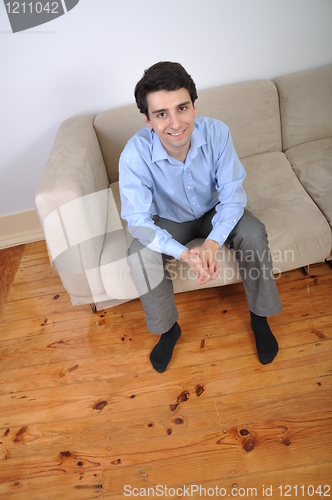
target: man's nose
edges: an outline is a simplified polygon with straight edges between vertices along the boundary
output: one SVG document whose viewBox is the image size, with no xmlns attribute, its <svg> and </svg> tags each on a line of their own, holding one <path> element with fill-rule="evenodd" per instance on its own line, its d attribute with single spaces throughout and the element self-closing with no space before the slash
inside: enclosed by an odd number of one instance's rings
<svg viewBox="0 0 332 500">
<path fill-rule="evenodd" d="M 180 121 L 177 115 L 175 114 L 171 114 L 170 117 L 170 127 L 175 130 L 178 130 L 180 127 L 181 126 Z"/>
</svg>

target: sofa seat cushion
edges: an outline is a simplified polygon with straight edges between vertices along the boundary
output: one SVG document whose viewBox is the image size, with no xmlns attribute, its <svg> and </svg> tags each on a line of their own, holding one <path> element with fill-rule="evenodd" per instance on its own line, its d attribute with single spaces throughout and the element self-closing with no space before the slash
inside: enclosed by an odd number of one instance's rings
<svg viewBox="0 0 332 500">
<path fill-rule="evenodd" d="M 268 236 L 275 270 L 284 271 L 322 261 L 330 254 L 331 246 L 331 230 L 325 218 L 303 187 L 296 176 L 289 162 L 284 154 L 276 152 L 258 155 L 241 160 L 247 173 L 244 185 L 248 198 L 247 208 L 265 224 Z"/>
<path fill-rule="evenodd" d="M 332 228 L 332 138 L 328 138 L 296 146 L 286 151 L 285 153 L 291 164 L 296 175 L 310 196 L 317 205 L 328 221 Z"/>
</svg>

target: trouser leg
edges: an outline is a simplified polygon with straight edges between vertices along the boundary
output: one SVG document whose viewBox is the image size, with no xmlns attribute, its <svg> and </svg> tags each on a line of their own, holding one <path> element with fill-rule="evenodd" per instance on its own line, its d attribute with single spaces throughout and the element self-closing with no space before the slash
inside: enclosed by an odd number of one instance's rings
<svg viewBox="0 0 332 500">
<path fill-rule="evenodd" d="M 178 314 L 175 305 L 173 287 L 172 281 L 168 277 L 168 273 L 164 266 L 166 261 L 163 255 L 148 249 L 137 240 L 135 239 L 129 249 L 127 255 L 127 261 L 130 267 L 131 276 L 139 295 L 145 314 L 148 330 L 152 333 L 160 334 L 168 331 L 177 320 Z"/>
<path fill-rule="evenodd" d="M 250 311 L 259 316 L 265 317 L 276 314 L 281 311 L 282 307 L 273 272 L 272 257 L 269 249 L 267 236 L 264 224 L 259 221 L 250 211 L 245 210 L 244 214 L 230 234 L 225 244 L 230 248 L 234 249 L 239 266 L 239 270 L 244 286 Z"/>
<path fill-rule="evenodd" d="M 150 250 L 143 245 L 136 239 L 134 239 L 127 253 L 128 261 L 131 271 L 131 276 L 140 296 L 140 299 L 145 313 L 147 328 L 151 333 L 162 334 L 168 331 L 178 319 L 178 312 L 175 306 L 173 285 L 172 280 L 165 266 L 166 262 L 172 258 L 170 257 Z M 166 230 L 180 243 L 185 244 L 195 237 L 195 228 L 197 221 L 186 222 L 181 224 L 157 217 L 154 220 L 156 225 Z"/>
</svg>

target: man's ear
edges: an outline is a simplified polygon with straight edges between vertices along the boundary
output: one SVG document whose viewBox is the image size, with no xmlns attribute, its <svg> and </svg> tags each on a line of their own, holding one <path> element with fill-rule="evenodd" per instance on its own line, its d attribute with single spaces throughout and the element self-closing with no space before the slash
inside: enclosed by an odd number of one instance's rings
<svg viewBox="0 0 332 500">
<path fill-rule="evenodd" d="M 194 112 L 194 116 L 197 116 L 198 112 L 197 113 L 196 101 L 194 101 L 193 106 Z"/>
<path fill-rule="evenodd" d="M 146 115 L 144 113 L 143 117 L 144 115 L 145 122 L 147 126 L 151 131 L 153 127 L 152 126 L 150 121 Z"/>
</svg>

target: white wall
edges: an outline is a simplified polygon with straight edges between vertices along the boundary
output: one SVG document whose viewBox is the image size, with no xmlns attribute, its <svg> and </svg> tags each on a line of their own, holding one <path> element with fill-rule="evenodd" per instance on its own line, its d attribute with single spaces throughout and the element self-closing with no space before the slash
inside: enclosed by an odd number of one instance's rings
<svg viewBox="0 0 332 500">
<path fill-rule="evenodd" d="M 80 0 L 79 4 L 65 15 L 51 22 L 23 32 L 12 34 L 3 1 L 0 4 L 0 107 L 1 111 L 0 150 L 0 216 L 33 208 L 35 188 L 46 161 L 60 123 L 66 118 L 82 114 L 95 114 L 102 110 L 133 102 L 133 87 L 146 67 L 160 60 L 180 61 L 192 75 L 199 89 L 226 83 L 257 78 L 273 79 L 280 75 L 332 63 L 332 0 Z"/>
</svg>

